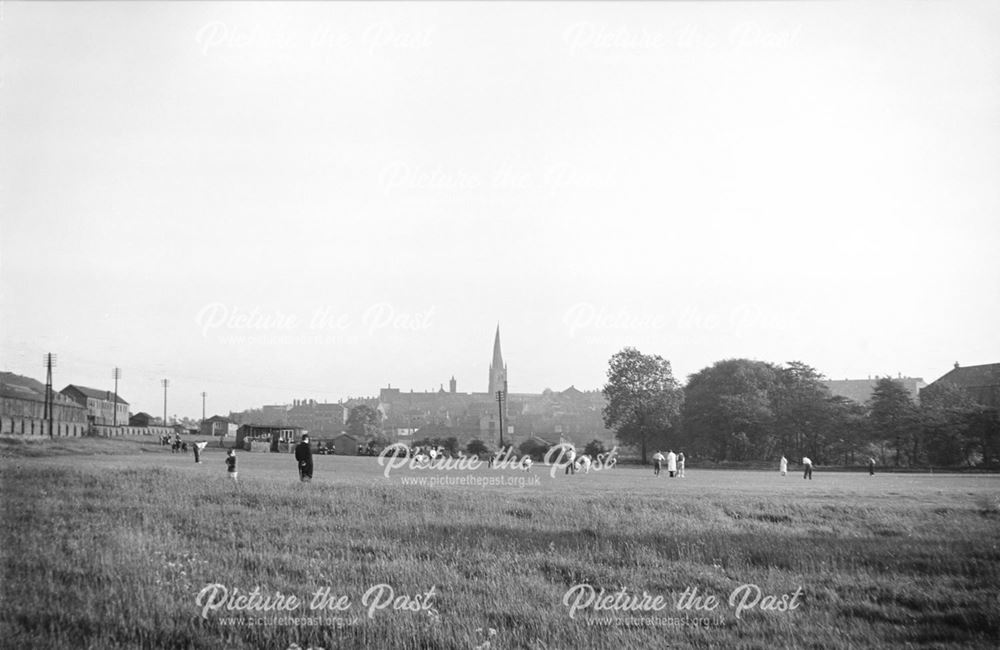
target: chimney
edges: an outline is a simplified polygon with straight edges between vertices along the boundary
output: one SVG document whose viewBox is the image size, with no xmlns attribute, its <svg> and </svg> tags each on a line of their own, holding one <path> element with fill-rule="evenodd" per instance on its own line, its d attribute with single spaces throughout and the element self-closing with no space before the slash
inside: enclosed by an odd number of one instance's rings
<svg viewBox="0 0 1000 650">
<path fill-rule="evenodd" d="M 954 368 L 957 369 L 961 366 L 960 365 L 958 361 L 955 361 L 954 364 Z"/>
</svg>

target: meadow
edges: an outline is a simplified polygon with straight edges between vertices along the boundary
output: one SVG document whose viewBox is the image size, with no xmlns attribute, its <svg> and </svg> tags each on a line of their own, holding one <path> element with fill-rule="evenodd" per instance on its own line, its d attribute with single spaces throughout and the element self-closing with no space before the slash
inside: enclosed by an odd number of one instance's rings
<svg viewBox="0 0 1000 650">
<path fill-rule="evenodd" d="M 113 648 L 586 648 L 739 647 L 782 648 L 927 647 L 995 648 L 1000 640 L 1000 477 L 993 475 L 823 473 L 818 467 L 812 482 L 773 471 L 701 470 L 689 464 L 686 479 L 654 477 L 650 469 L 625 467 L 568 476 L 537 464 L 529 473 L 513 469 L 393 470 L 387 478 L 375 459 L 317 455 L 314 481 L 301 484 L 291 455 L 239 452 L 239 483 L 227 478 L 221 448 L 208 447 L 201 464 L 148 440 L 32 440 L 0 439 L 0 484 L 3 490 L 2 599 L 0 638 L 4 647 Z M 285 610 L 254 609 L 281 600 Z M 239 599 L 258 588 L 258 600 Z"/>
</svg>

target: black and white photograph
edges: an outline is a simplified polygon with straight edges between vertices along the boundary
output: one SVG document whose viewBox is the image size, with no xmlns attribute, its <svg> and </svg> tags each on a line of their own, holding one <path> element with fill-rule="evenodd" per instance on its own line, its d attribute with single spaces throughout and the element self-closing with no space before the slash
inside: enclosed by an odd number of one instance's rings
<svg viewBox="0 0 1000 650">
<path fill-rule="evenodd" d="M 573 650 L 607 648 L 997 648 L 1000 631 L 1000 2 L 981 1 L 336 1 L 0 0 L 0 646 L 13 648 Z"/>
</svg>

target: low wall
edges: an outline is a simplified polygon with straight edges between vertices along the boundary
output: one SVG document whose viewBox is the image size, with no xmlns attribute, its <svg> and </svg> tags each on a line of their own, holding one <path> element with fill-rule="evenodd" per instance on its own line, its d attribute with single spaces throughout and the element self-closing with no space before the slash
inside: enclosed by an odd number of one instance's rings
<svg viewBox="0 0 1000 650">
<path fill-rule="evenodd" d="M 42 419 L 3 415 L 0 418 L 0 434 L 11 435 L 40 436 L 49 436 L 49 430 L 48 421 Z M 52 437 L 81 437 L 89 434 L 89 427 L 87 423 L 71 422 L 64 422 L 55 419 L 52 424 Z"/>
<path fill-rule="evenodd" d="M 91 425 L 84 423 L 54 420 L 52 424 L 52 437 L 81 437 L 91 435 L 114 437 L 137 436 L 154 436 L 158 437 L 165 434 L 173 436 L 174 428 L 160 426 L 144 427 L 97 425 Z M 0 415 L 0 435 L 49 436 L 48 421 L 43 419 L 5 415 Z"/>
<path fill-rule="evenodd" d="M 93 435 L 112 437 L 137 436 L 154 436 L 158 438 L 162 435 L 168 435 L 173 436 L 175 432 L 172 427 L 152 426 L 147 427 L 127 426 L 93 425 L 92 428 Z"/>
</svg>

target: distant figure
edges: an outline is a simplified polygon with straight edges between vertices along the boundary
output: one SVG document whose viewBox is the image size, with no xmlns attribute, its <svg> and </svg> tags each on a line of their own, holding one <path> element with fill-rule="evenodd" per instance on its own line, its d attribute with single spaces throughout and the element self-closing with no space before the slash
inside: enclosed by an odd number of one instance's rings
<svg viewBox="0 0 1000 650">
<path fill-rule="evenodd" d="M 873 457 L 869 457 L 867 463 L 870 477 L 875 475 L 875 468 L 876 462 Z"/>
<path fill-rule="evenodd" d="M 671 449 L 666 456 L 667 465 L 667 469 L 669 477 L 674 477 L 677 471 L 677 456 Z"/>
<path fill-rule="evenodd" d="M 531 457 L 526 455 L 522 458 L 521 462 L 521 466 L 524 471 L 530 471 L 533 461 Z"/>
<path fill-rule="evenodd" d="M 807 457 L 803 457 L 802 461 L 804 468 L 804 474 L 802 478 L 812 480 L 812 461 Z"/>
<path fill-rule="evenodd" d="M 679 452 L 677 456 L 677 465 L 678 475 L 681 479 L 685 477 L 685 457 L 683 452 Z"/>
<path fill-rule="evenodd" d="M 785 476 L 787 473 L 788 461 L 786 457 L 782 456 L 780 460 L 780 464 L 779 464 L 781 476 Z"/>
<path fill-rule="evenodd" d="M 295 458 L 298 464 L 300 480 L 304 482 L 311 481 L 313 470 L 312 450 L 309 444 L 309 439 L 308 435 L 303 435 L 301 441 L 295 448 Z"/>
<path fill-rule="evenodd" d="M 574 447 L 570 447 L 567 453 L 567 458 L 568 460 L 565 471 L 565 474 L 575 474 L 576 468 L 576 452 Z"/>
<path fill-rule="evenodd" d="M 182 442 L 181 448 L 184 453 L 186 454 L 188 450 L 188 445 L 186 441 L 184 442 Z"/>
<path fill-rule="evenodd" d="M 580 468 L 584 471 L 585 474 L 589 474 L 590 469 L 592 461 L 588 455 L 584 454 L 579 459 Z"/>
<path fill-rule="evenodd" d="M 237 460 L 235 450 L 230 449 L 225 460 L 228 474 L 235 484 L 237 481 Z"/>
<path fill-rule="evenodd" d="M 665 458 L 661 452 L 658 450 L 652 459 L 654 464 L 654 476 L 660 475 L 662 467 L 662 465 L 665 460 Z"/>
<path fill-rule="evenodd" d="M 193 443 L 194 458 L 196 463 L 201 463 L 200 456 L 201 451 L 207 446 L 207 441 L 201 441 Z"/>
</svg>

